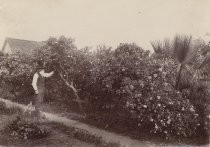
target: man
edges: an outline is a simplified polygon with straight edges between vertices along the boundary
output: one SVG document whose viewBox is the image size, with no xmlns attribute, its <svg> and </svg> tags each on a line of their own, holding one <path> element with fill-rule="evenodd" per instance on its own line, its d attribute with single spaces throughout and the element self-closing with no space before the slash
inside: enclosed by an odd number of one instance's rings
<svg viewBox="0 0 210 147">
<path fill-rule="evenodd" d="M 34 102 L 33 102 L 35 106 L 35 108 L 37 111 L 40 105 L 43 101 L 45 93 L 45 78 L 50 77 L 54 74 L 54 71 L 53 71 L 49 73 L 45 73 L 45 72 L 44 68 L 45 69 L 42 62 L 40 61 L 39 60 L 37 70 L 33 77 L 32 85 L 36 95 L 34 98 Z"/>
</svg>

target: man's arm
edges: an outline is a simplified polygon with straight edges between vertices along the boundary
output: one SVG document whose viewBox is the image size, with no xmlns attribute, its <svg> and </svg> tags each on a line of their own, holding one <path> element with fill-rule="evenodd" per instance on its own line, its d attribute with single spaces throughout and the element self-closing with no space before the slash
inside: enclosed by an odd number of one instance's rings
<svg viewBox="0 0 210 147">
<path fill-rule="evenodd" d="M 36 72 L 33 77 L 32 83 L 32 87 L 33 87 L 36 93 L 38 93 L 37 82 L 38 78 L 38 74 Z"/>
<path fill-rule="evenodd" d="M 54 71 L 53 71 L 49 73 L 45 73 L 43 69 L 41 72 L 40 70 L 40 74 L 44 77 L 51 77 L 54 73 Z"/>
</svg>

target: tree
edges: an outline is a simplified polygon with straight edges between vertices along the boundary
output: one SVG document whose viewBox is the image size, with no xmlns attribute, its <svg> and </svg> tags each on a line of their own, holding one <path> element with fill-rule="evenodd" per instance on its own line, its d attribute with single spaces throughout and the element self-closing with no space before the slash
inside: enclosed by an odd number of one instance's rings
<svg viewBox="0 0 210 147">
<path fill-rule="evenodd" d="M 191 43 L 192 37 L 190 36 L 182 36 L 179 35 L 175 36 L 173 43 L 173 49 L 174 55 L 177 60 L 179 64 L 178 71 L 178 76 L 176 82 L 175 88 L 178 89 L 179 89 L 179 85 L 182 71 L 185 65 L 192 58 L 191 54 L 192 52 L 191 47 Z"/>
<path fill-rule="evenodd" d="M 170 58 L 172 54 L 171 51 L 172 53 L 172 47 L 170 39 L 165 39 L 165 40 L 161 42 L 162 41 L 156 40 L 157 41 L 152 41 L 150 42 L 152 46 L 154 51 L 153 56 L 155 56 L 155 58 L 163 59 Z"/>
<path fill-rule="evenodd" d="M 81 82 L 83 78 L 84 79 L 83 75 L 80 73 L 86 73 L 89 68 L 90 67 L 89 62 L 85 55 L 85 52 L 81 52 L 83 51 L 77 49 L 75 45 L 73 44 L 74 40 L 70 38 L 67 38 L 63 36 L 57 39 L 55 38 L 50 38 L 47 42 L 45 46 L 40 49 L 39 49 L 34 53 L 34 57 L 38 60 L 43 60 L 49 71 L 50 70 L 56 70 L 56 78 L 54 82 L 60 83 L 58 84 L 60 85 L 65 84 L 64 88 L 70 89 L 76 99 L 77 104 L 78 103 L 79 107 L 83 114 L 86 114 L 82 105 L 82 101 L 78 94 L 78 91 L 74 83 L 79 84 L 81 84 L 76 86 L 80 89 L 82 84 L 77 81 L 78 77 L 79 78 Z M 57 91 L 59 90 L 58 88 Z"/>
</svg>

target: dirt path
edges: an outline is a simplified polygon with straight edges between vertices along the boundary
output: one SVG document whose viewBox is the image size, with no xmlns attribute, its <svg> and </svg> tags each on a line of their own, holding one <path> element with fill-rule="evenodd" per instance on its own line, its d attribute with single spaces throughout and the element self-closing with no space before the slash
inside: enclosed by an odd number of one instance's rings
<svg viewBox="0 0 210 147">
<path fill-rule="evenodd" d="M 145 142 L 137 140 L 132 139 L 126 136 L 119 135 L 115 133 L 113 133 L 103 130 L 97 128 L 93 126 L 88 125 L 74 120 L 68 119 L 67 118 L 58 116 L 54 114 L 43 112 L 49 121 L 55 121 L 53 122 L 63 123 L 64 125 L 73 127 L 87 131 L 92 134 L 94 134 L 98 136 L 101 136 L 104 141 L 108 143 L 109 142 L 114 142 L 119 143 L 124 147 L 145 147 L 150 146 L 148 147 L 155 146 L 156 145 L 153 145 L 149 142 Z M 20 104 L 7 100 L 0 98 L 0 102 L 1 101 L 5 102 L 7 107 L 13 107 L 15 106 L 20 108 L 23 109 L 25 108 L 25 105 Z"/>
</svg>

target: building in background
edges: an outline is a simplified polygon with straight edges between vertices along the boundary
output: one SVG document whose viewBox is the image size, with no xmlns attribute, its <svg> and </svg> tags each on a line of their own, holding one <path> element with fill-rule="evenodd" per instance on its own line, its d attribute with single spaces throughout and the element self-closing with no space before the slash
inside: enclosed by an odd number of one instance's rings
<svg viewBox="0 0 210 147">
<path fill-rule="evenodd" d="M 1 51 L 5 54 L 11 54 L 20 53 L 29 54 L 29 55 L 33 53 L 33 51 L 43 46 L 44 46 L 45 43 L 43 42 L 32 41 L 19 39 L 11 38 L 6 38 Z"/>
</svg>

